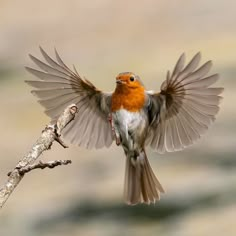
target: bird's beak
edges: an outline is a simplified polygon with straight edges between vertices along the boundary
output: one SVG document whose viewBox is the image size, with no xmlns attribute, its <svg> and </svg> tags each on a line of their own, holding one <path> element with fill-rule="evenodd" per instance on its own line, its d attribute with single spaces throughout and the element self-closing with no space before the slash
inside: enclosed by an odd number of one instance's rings
<svg viewBox="0 0 236 236">
<path fill-rule="evenodd" d="M 116 82 L 118 84 L 125 84 L 125 81 L 124 81 L 117 79 Z"/>
</svg>

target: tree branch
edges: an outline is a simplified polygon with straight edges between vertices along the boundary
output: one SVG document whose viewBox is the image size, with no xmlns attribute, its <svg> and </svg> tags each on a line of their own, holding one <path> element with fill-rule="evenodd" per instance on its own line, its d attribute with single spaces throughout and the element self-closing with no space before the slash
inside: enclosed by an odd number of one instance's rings
<svg viewBox="0 0 236 236">
<path fill-rule="evenodd" d="M 73 163 L 70 161 L 72 160 L 57 160 L 53 161 L 45 162 L 40 161 L 37 163 L 30 165 L 25 166 L 27 167 L 21 167 L 23 168 L 19 169 L 19 173 L 22 175 L 23 175 L 31 171 L 31 170 L 38 169 L 53 168 L 60 165 L 65 165 Z"/>
<path fill-rule="evenodd" d="M 72 162 L 69 160 L 63 160 L 53 161 L 45 163 L 41 162 L 34 164 L 34 163 L 42 153 L 42 152 L 51 148 L 53 141 L 56 141 L 61 144 L 64 148 L 67 147 L 60 138 L 61 132 L 74 118 L 77 111 L 77 105 L 73 104 L 68 106 L 60 116 L 57 121 L 55 125 L 49 125 L 43 130 L 41 135 L 34 145 L 33 145 L 31 149 L 18 163 L 13 171 L 9 173 L 9 177 L 7 181 L 0 190 L 0 207 L 1 209 L 9 197 L 21 180 L 23 178 L 24 174 L 34 169 L 39 168 L 43 169 L 46 167 L 53 168 L 60 165 L 66 165 Z"/>
</svg>

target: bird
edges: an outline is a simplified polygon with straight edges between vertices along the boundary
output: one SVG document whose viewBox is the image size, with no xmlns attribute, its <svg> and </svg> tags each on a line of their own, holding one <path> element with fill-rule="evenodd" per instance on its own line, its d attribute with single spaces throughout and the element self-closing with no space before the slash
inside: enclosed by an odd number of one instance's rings
<svg viewBox="0 0 236 236">
<path fill-rule="evenodd" d="M 45 113 L 55 122 L 64 109 L 74 102 L 78 108 L 78 112 L 74 120 L 62 132 L 63 138 L 72 144 L 90 149 L 109 148 L 114 142 L 123 148 L 126 159 L 124 190 L 124 198 L 126 203 L 130 205 L 155 203 L 165 191 L 152 169 L 146 154 L 146 147 L 149 146 L 159 153 L 179 151 L 191 145 L 203 135 L 215 119 L 218 112 L 223 88 L 211 86 L 219 80 L 219 74 L 208 74 L 212 66 L 212 61 L 208 61 L 200 66 L 201 52 L 197 53 L 185 66 L 185 56 L 183 52 L 171 73 L 168 69 L 166 78 L 161 85 L 160 91 L 147 90 L 139 76 L 131 72 L 120 72 L 115 79 L 116 85 L 114 92 L 104 92 L 96 87 L 93 83 L 80 75 L 74 66 L 71 70 L 61 58 L 55 48 L 55 60 L 51 57 L 40 47 L 44 62 L 30 54 L 28 55 L 38 68 L 26 67 L 26 70 L 38 78 L 37 80 L 27 80 L 26 83 L 33 87 L 32 94 L 39 98 L 38 102 L 45 108 Z"/>
</svg>

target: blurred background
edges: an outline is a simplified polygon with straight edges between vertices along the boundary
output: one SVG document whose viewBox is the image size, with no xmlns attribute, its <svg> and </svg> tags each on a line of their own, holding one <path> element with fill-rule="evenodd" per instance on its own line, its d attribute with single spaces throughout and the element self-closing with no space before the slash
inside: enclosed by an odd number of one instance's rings
<svg viewBox="0 0 236 236">
<path fill-rule="evenodd" d="M 132 71 L 140 75 L 147 88 L 157 90 L 165 77 L 167 69 L 172 69 L 181 53 L 186 52 L 188 60 L 200 50 L 204 61 L 212 59 L 214 63 L 213 72 L 220 72 L 221 78 L 217 85 L 225 87 L 221 109 L 216 121 L 207 134 L 195 145 L 181 152 L 160 155 L 148 149 L 148 156 L 155 172 L 167 192 L 155 205 L 126 206 L 123 201 L 123 185 L 125 160 L 122 149 L 113 145 L 110 149 L 90 150 L 72 146 L 64 151 L 56 142 L 51 150 L 42 156 L 43 160 L 69 159 L 73 161 L 72 165 L 56 168 L 52 170 L 37 170 L 27 174 L 0 213 L 0 235 L 48 236 L 77 235 L 95 236 L 106 235 L 155 235 L 178 236 L 220 235 L 235 236 L 236 232 L 236 134 L 235 116 L 236 88 L 236 1 L 204 0 L 195 1 L 191 0 L 169 1 L 160 0 L 126 1 L 97 0 L 91 1 L 63 1 L 0 0 L 0 7 L 0 148 L 1 152 L 0 165 L 0 179 L 2 185 L 6 179 L 6 174 L 31 147 L 49 120 L 23 80 L 35 78 L 24 70 L 24 66 L 34 66 L 28 57 L 28 52 L 40 58 L 39 44 L 52 56 L 55 46 L 67 65 L 75 64 L 79 72 L 101 89 L 109 91 L 115 88 L 114 78 L 121 71 Z"/>
</svg>

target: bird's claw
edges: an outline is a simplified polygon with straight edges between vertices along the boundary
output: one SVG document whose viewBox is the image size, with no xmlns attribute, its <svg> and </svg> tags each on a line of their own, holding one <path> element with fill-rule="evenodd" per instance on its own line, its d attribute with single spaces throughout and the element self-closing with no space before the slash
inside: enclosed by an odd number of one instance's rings
<svg viewBox="0 0 236 236">
<path fill-rule="evenodd" d="M 117 147 L 118 146 L 122 143 L 121 142 L 120 138 L 115 135 L 114 134 L 115 138 Z"/>
<path fill-rule="evenodd" d="M 109 114 L 108 116 L 108 120 L 111 125 L 112 131 L 113 136 L 116 142 L 116 144 L 118 147 L 121 143 L 120 135 L 119 135 L 118 131 L 117 131 L 114 123 L 112 118 L 112 114 Z"/>
</svg>

